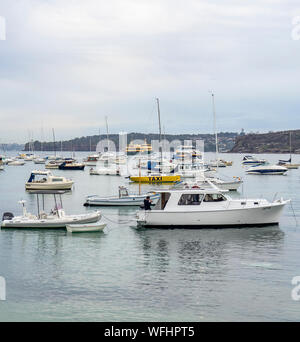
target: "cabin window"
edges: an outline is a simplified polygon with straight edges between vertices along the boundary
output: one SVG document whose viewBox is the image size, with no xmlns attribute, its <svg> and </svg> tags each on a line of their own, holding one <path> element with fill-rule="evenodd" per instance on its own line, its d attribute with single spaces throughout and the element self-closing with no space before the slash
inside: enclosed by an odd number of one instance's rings
<svg viewBox="0 0 300 342">
<path fill-rule="evenodd" d="M 52 178 L 52 181 L 55 182 L 61 182 L 62 180 L 62 178 Z"/>
<path fill-rule="evenodd" d="M 183 194 L 180 198 L 178 205 L 200 205 L 201 202 L 203 198 L 203 195 L 201 194 Z"/>
<path fill-rule="evenodd" d="M 226 201 L 226 198 L 221 194 L 206 194 L 203 200 L 205 202 L 215 202 Z"/>
</svg>

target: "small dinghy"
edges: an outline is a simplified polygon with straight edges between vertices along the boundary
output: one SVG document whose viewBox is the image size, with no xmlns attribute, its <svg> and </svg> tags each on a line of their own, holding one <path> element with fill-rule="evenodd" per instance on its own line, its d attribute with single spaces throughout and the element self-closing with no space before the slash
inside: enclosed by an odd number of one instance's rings
<svg viewBox="0 0 300 342">
<path fill-rule="evenodd" d="M 68 233 L 77 233 L 94 232 L 99 232 L 103 231 L 106 226 L 106 224 L 70 224 L 65 226 Z"/>
</svg>

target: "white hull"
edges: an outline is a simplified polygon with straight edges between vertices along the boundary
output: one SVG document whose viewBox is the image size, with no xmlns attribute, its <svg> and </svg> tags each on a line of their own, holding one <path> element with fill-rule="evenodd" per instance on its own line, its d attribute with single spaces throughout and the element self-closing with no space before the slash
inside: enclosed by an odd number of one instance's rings
<svg viewBox="0 0 300 342">
<path fill-rule="evenodd" d="M 34 219 L 28 218 L 23 216 L 15 217 L 11 220 L 4 220 L 1 227 L 4 228 L 64 228 L 70 224 L 81 224 L 98 222 L 100 220 L 101 216 L 100 212 L 98 211 L 93 213 L 88 214 L 76 215 L 69 215 L 61 218 L 41 219 Z"/>
<path fill-rule="evenodd" d="M 66 226 L 67 232 L 72 233 L 79 233 L 94 232 L 98 232 L 103 231 L 106 226 L 106 224 L 100 224 L 102 225 L 96 224 L 87 224 L 77 225 L 71 224 L 73 225 L 68 225 Z"/>
<path fill-rule="evenodd" d="M 149 227 L 222 227 L 263 225 L 274 224 L 278 224 L 280 216 L 286 202 L 282 202 L 278 203 L 271 203 L 267 206 L 247 207 L 247 205 L 238 209 L 233 209 L 227 208 L 223 210 L 201 211 L 194 210 L 186 211 L 163 211 L 159 210 L 141 211 L 138 214 L 138 225 Z"/>
<path fill-rule="evenodd" d="M 56 184 L 55 182 L 47 183 L 33 183 L 35 182 L 27 183 L 25 185 L 25 189 L 28 190 L 71 190 L 74 182 L 73 181 L 71 182 L 67 182 L 65 183 L 59 182 Z"/>
<path fill-rule="evenodd" d="M 133 195 L 122 198 L 117 197 L 107 198 L 102 198 L 95 196 L 87 197 L 87 199 L 85 205 L 88 206 L 139 206 L 144 204 L 144 200 L 148 194 L 143 194 L 145 195 L 139 195 L 135 196 Z M 159 195 L 149 195 L 151 200 L 155 202 L 159 199 Z"/>
</svg>

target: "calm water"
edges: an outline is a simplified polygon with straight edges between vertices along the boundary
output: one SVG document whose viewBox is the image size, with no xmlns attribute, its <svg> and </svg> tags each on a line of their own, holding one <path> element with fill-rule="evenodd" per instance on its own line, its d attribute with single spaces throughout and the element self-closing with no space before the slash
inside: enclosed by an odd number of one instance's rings
<svg viewBox="0 0 300 342">
<path fill-rule="evenodd" d="M 0 321 L 230 321 L 235 320 L 300 321 L 300 301 L 291 300 L 291 278 L 300 275 L 300 226 L 297 227 L 292 208 L 289 204 L 285 209 L 279 226 L 261 228 L 182 230 L 136 230 L 134 216 L 136 209 L 114 208 L 103 208 L 103 221 L 107 223 L 106 232 L 69 235 L 63 230 L 0 230 L 0 276 L 6 277 L 7 301 L 0 301 Z M 289 170 L 287 176 L 262 176 L 246 175 L 241 165 L 242 156 L 225 154 L 225 159 L 234 161 L 234 166 L 221 169 L 221 174 L 229 177 L 242 176 L 246 182 L 236 196 L 264 197 L 271 201 L 276 192 L 278 197 L 291 198 L 294 211 L 300 224 L 300 170 Z M 90 194 L 110 195 L 117 192 L 118 185 L 127 183 L 122 177 L 90 176 L 87 167 L 85 171 L 68 171 L 52 170 L 56 174 L 62 174 L 75 180 L 75 188 L 72 193 L 63 196 L 65 210 L 69 213 L 82 213 L 90 209 L 83 207 L 84 196 Z M 24 193 L 24 185 L 32 169 L 45 168 L 29 162 L 24 166 L 6 166 L 5 172 L 0 172 L 0 216 L 5 210 L 20 214 L 22 210 L 16 202 L 26 198 L 28 210 L 35 212 L 36 196 Z M 273 155 L 264 155 L 271 163 L 287 156 Z M 300 155 L 294 157 L 294 162 L 300 163 Z M 49 199 L 47 204 L 50 211 L 53 201 Z M 131 190 L 137 189 L 137 185 L 130 185 Z M 77 158 L 87 155 L 78 153 Z"/>
</svg>

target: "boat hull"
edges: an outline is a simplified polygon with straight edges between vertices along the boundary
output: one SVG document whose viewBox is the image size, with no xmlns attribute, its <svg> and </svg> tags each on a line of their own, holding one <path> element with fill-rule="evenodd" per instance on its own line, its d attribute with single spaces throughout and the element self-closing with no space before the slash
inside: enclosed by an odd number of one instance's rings
<svg viewBox="0 0 300 342">
<path fill-rule="evenodd" d="M 142 177 L 136 176 L 131 176 L 130 179 L 131 181 L 141 183 L 173 183 L 180 182 L 181 178 L 179 175 L 176 175 L 172 176 L 140 176 Z"/>
<path fill-rule="evenodd" d="M 132 196 L 125 198 L 118 198 L 120 197 L 113 198 L 101 198 L 93 197 L 87 198 L 86 202 L 85 202 L 84 206 L 138 206 L 143 205 L 144 201 L 145 197 L 146 199 L 147 194 L 143 195 Z M 154 203 L 159 199 L 160 195 L 158 194 L 156 195 L 150 195 L 150 198 Z"/>
<path fill-rule="evenodd" d="M 93 224 L 84 224 L 82 225 L 68 225 L 66 226 L 67 232 L 72 233 L 80 233 L 95 232 L 99 232 L 103 231 L 106 226 L 106 224 L 96 225 L 98 224 L 93 225 Z"/>
<path fill-rule="evenodd" d="M 226 227 L 253 226 L 260 226 L 274 224 L 278 224 L 280 216 L 286 202 L 280 202 L 282 203 L 271 204 L 267 206 L 238 209 L 229 209 L 209 211 L 185 211 L 187 212 L 153 210 L 149 211 L 140 211 L 137 215 L 137 222 L 139 226 L 150 227 L 154 228 L 157 227 L 177 227 L 181 228 L 188 227 L 200 228 L 219 227 L 219 228 Z"/>
<path fill-rule="evenodd" d="M 67 182 L 63 184 L 55 184 L 54 182 L 50 184 L 38 183 L 34 183 L 30 182 L 25 184 L 25 189 L 28 190 L 71 190 L 72 188 L 73 182 Z"/>
<path fill-rule="evenodd" d="M 31 219 L 23 220 L 25 219 L 20 219 L 16 217 L 11 220 L 6 220 L 2 221 L 1 228 L 43 228 L 47 229 L 54 228 L 64 228 L 70 224 L 79 224 L 94 223 L 99 221 L 101 217 L 101 213 L 99 211 L 90 214 L 76 215 L 62 218 L 62 219 L 38 219 L 40 220 Z"/>
</svg>

